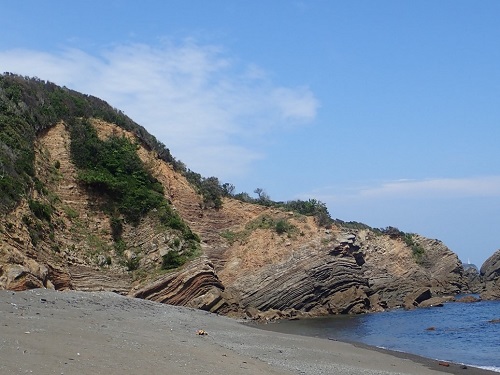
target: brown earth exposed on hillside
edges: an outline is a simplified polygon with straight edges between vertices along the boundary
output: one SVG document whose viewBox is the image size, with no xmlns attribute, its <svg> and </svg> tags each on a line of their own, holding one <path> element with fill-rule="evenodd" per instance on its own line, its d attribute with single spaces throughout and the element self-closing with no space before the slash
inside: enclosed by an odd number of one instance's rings
<svg viewBox="0 0 500 375">
<path fill-rule="evenodd" d="M 1 220 L 0 287 L 14 289 L 38 287 L 85 290 L 108 290 L 163 302 L 198 307 L 213 311 L 241 314 L 245 311 L 252 316 L 264 316 L 262 311 L 281 311 L 278 315 L 348 313 L 378 310 L 403 304 L 406 298 L 417 290 L 427 288 L 432 296 L 459 292 L 465 284 L 462 267 L 456 255 L 438 241 L 415 237 L 425 251 L 425 256 L 417 262 L 410 248 L 403 241 L 365 229 L 352 229 L 334 225 L 328 229 L 319 227 L 312 217 L 226 198 L 221 209 L 204 209 L 202 198 L 184 177 L 150 150 L 140 145 L 138 154 L 142 161 L 164 187 L 166 197 L 183 219 L 201 239 L 202 255 L 175 272 L 160 270 L 162 258 L 172 247 L 172 235 L 158 224 L 154 214 L 148 215 L 136 226 L 125 224 L 123 234 L 127 249 L 121 255 L 114 247 L 109 216 L 100 208 L 105 202 L 104 198 L 91 193 L 77 182 L 77 171 L 70 158 L 70 136 L 64 124 L 58 123 L 41 134 L 36 144 L 36 174 L 47 190 L 43 193 L 34 190 L 29 198 L 50 203 L 54 210 L 50 223 L 36 220 L 31 213 L 26 200 Z M 102 140 L 112 135 L 124 136 L 142 145 L 135 136 L 117 126 L 98 120 L 92 122 Z M 289 224 L 288 231 L 279 234 L 274 225 L 280 220 Z M 139 259 L 137 269 L 127 270 L 127 263 Z"/>
</svg>

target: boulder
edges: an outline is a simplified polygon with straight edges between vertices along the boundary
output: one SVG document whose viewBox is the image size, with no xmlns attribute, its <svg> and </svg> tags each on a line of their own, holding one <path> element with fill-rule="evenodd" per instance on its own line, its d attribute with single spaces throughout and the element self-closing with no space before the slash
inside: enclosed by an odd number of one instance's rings
<svg viewBox="0 0 500 375">
<path fill-rule="evenodd" d="M 369 299 L 366 294 L 361 288 L 354 286 L 344 291 L 337 293 L 330 297 L 327 304 L 328 308 L 328 312 L 331 314 L 343 314 L 352 313 L 356 314 L 361 313 L 367 311 L 369 304 Z"/>
<path fill-rule="evenodd" d="M 423 301 L 417 305 L 419 306 L 417 307 L 443 307 L 443 304 L 454 300 L 454 297 L 449 296 L 451 297 L 432 297 Z"/>
<path fill-rule="evenodd" d="M 406 296 L 403 303 L 403 307 L 406 309 L 412 309 L 416 307 L 421 303 L 426 300 L 430 299 L 432 296 L 431 290 L 428 288 L 423 287 L 419 289 L 414 292 L 411 293 Z"/>
<path fill-rule="evenodd" d="M 460 298 L 456 300 L 456 302 L 467 303 L 472 303 L 481 301 L 481 299 L 474 296 L 469 295 Z"/>
<path fill-rule="evenodd" d="M 194 298 L 186 303 L 186 306 L 213 312 L 218 310 L 224 302 L 221 293 L 221 289 L 214 287 L 211 288 L 205 293 L 198 297 Z"/>
<path fill-rule="evenodd" d="M 175 305 L 187 306 L 199 308 L 213 312 L 217 312 L 229 303 L 225 298 L 224 287 L 218 278 L 212 263 L 208 260 L 206 256 L 202 256 L 188 263 L 183 267 L 173 272 L 163 275 L 156 280 L 137 290 L 134 290 L 129 293 L 130 296 Z"/>
<path fill-rule="evenodd" d="M 17 291 L 28 290 L 26 289 L 42 288 L 44 287 L 43 283 L 38 277 L 31 273 L 27 267 L 18 264 L 14 264 L 7 267 L 6 276 L 7 274 L 7 289 Z"/>
</svg>

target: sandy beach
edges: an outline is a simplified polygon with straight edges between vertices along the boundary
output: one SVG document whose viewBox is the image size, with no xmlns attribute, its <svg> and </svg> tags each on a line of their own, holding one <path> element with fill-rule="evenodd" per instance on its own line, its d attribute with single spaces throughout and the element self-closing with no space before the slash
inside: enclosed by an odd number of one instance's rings
<svg viewBox="0 0 500 375">
<path fill-rule="evenodd" d="M 445 368 L 436 361 L 400 353 L 396 353 L 329 340 L 276 333 L 258 329 L 228 318 L 197 310 L 166 305 L 130 298 L 107 292 L 59 292 L 41 289 L 23 292 L 0 291 L 0 374 L 132 374 L 136 375 L 173 374 L 342 374 L 437 374 L 445 372 L 457 374 L 496 374 L 488 371 L 472 368 L 462 369 L 460 365 L 452 364 Z M 208 335 L 199 335 L 198 330 L 204 330 Z"/>
</svg>

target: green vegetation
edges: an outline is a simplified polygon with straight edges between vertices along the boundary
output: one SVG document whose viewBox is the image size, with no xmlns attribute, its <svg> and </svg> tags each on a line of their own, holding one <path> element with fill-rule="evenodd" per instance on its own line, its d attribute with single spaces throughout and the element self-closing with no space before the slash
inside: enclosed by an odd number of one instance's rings
<svg viewBox="0 0 500 375">
<path fill-rule="evenodd" d="M 231 244 L 235 243 L 237 241 L 242 240 L 247 236 L 241 232 L 237 232 L 229 230 L 226 230 L 220 233 L 220 236 L 224 238 Z"/>
<path fill-rule="evenodd" d="M 165 146 L 143 128 L 134 122 L 120 111 L 110 106 L 104 101 L 95 97 L 82 94 L 36 78 L 23 77 L 9 73 L 0 75 L 0 212 L 6 212 L 15 207 L 22 197 L 27 195 L 34 183 L 34 155 L 33 146 L 36 135 L 60 121 L 70 122 L 75 118 L 99 118 L 105 121 L 116 124 L 126 130 L 133 132 L 147 149 L 156 151 L 161 159 L 173 165 L 176 170 L 183 170 L 183 164 L 175 160 Z"/>
<path fill-rule="evenodd" d="M 218 209 L 222 207 L 222 197 L 227 195 L 227 190 L 220 184 L 219 179 L 215 177 L 204 178 L 199 174 L 188 169 L 184 171 L 184 175 L 189 182 L 197 189 L 198 193 L 203 196 L 203 202 L 204 208 L 211 208 Z M 229 186 L 229 184 L 225 184 L 224 186 Z"/>
<path fill-rule="evenodd" d="M 188 169 L 182 162 L 175 159 L 164 145 L 142 127 L 134 122 L 120 111 L 110 106 L 103 100 L 68 89 L 43 80 L 6 73 L 0 76 L 0 210 L 6 212 L 12 209 L 34 186 L 34 158 L 33 145 L 36 135 L 61 120 L 67 124 L 75 137 L 88 130 L 84 124 L 77 124 L 80 118 L 98 118 L 117 125 L 133 133 L 140 139 L 143 146 L 156 152 L 159 158 L 172 165 L 174 169 L 184 175 L 203 197 L 203 209 L 218 209 L 222 207 L 222 197 L 231 197 L 252 203 L 278 207 L 315 217 L 319 225 L 328 226 L 332 223 L 325 204 L 315 200 L 282 202 L 273 202 L 262 189 L 255 189 L 259 196 L 256 200 L 245 193 L 234 194 L 234 185 L 227 183 L 221 184 L 216 177 L 204 178 L 199 174 Z M 132 192 L 123 194 L 124 169 L 118 170 L 129 162 L 133 164 L 137 162 L 133 157 L 127 160 L 121 159 L 122 165 L 113 165 L 111 155 L 124 150 L 127 157 L 132 156 L 132 147 L 119 137 L 109 140 L 106 144 L 97 142 L 96 137 L 92 136 L 90 142 L 74 147 L 75 154 L 85 156 L 79 166 L 82 170 L 79 176 L 88 186 L 112 196 L 122 194 L 115 201 L 119 211 L 133 221 L 159 204 L 154 194 L 155 187 L 151 185 L 145 189 L 135 186 Z M 140 171 L 135 180 L 143 185 L 156 184 Z M 145 200 L 144 204 L 139 208 L 133 200 Z M 60 161 L 53 164 L 56 170 L 60 168 Z M 99 162 L 100 156 L 104 156 L 106 160 Z M 76 156 L 75 161 L 81 160 Z"/>
<path fill-rule="evenodd" d="M 53 211 L 52 207 L 40 201 L 32 200 L 30 199 L 28 202 L 30 209 L 37 218 L 41 220 L 46 220 L 44 221 L 50 222 Z"/>
<path fill-rule="evenodd" d="M 390 226 L 385 228 L 377 230 L 381 233 L 389 236 L 390 238 L 402 240 L 412 251 L 413 257 L 418 264 L 423 264 L 425 257 L 425 250 L 422 245 L 419 244 L 415 239 L 413 233 L 406 233 L 402 231 L 395 227 Z"/>
<path fill-rule="evenodd" d="M 337 225 L 348 229 L 365 230 L 370 230 L 376 233 L 381 233 L 381 230 L 377 228 L 373 228 L 366 224 L 354 221 L 352 221 L 346 222 L 339 219 L 336 219 L 332 221 Z"/>
<path fill-rule="evenodd" d="M 282 207 L 286 210 L 289 210 L 304 215 L 309 216 L 313 216 L 319 226 L 327 227 L 331 226 L 332 222 L 333 222 L 326 206 L 324 203 L 315 199 L 310 199 L 306 201 L 301 200 L 297 200 L 289 201 L 280 205 Z"/>
<path fill-rule="evenodd" d="M 180 244 L 177 256 L 172 253 L 173 260 L 167 260 L 165 264 L 177 264 L 197 253 L 200 241 L 164 198 L 162 186 L 141 162 L 136 153 L 137 145 L 124 138 L 114 136 L 106 140 L 100 140 L 88 119 L 97 118 L 117 125 L 135 134 L 145 148 L 156 152 L 160 159 L 172 165 L 175 170 L 184 175 L 203 197 L 203 209 L 221 209 L 224 196 L 252 203 L 275 207 L 309 216 L 314 216 L 318 224 L 328 228 L 332 221 L 325 205 L 317 200 L 280 202 L 273 202 L 263 189 L 255 189 L 258 198 L 252 198 L 246 193 L 235 194 L 235 187 L 228 183 L 222 183 L 215 177 L 204 178 L 199 174 L 188 169 L 182 162 L 175 159 L 164 145 L 142 127 L 101 99 L 74 91 L 37 78 L 24 77 L 9 73 L 0 74 L 0 212 L 8 212 L 35 189 L 44 199 L 30 202 L 30 208 L 34 215 L 29 224 L 36 241 L 41 231 L 37 228 L 44 223 L 50 223 L 57 197 L 50 197 L 44 185 L 35 177 L 34 158 L 34 142 L 37 135 L 60 121 L 64 121 L 71 135 L 71 155 L 78 169 L 78 180 L 97 196 L 104 197 L 101 208 L 110 215 L 113 239 L 119 250 L 124 246 L 120 243 L 124 222 L 136 225 L 147 213 L 156 215 L 163 226 L 179 232 Z M 292 233 L 294 228 L 285 221 L 272 222 L 272 228 L 278 233 Z M 69 219 L 76 220 L 79 214 L 63 206 Z M 60 161 L 55 161 L 52 167 L 56 176 L 61 166 Z"/>
<path fill-rule="evenodd" d="M 279 219 L 275 224 L 274 228 L 275 230 L 278 234 L 291 233 L 295 227 L 286 220 L 284 219 Z"/>
<path fill-rule="evenodd" d="M 62 208 L 67 217 L 71 220 L 73 220 L 79 217 L 79 215 L 78 211 L 77 211 L 71 207 L 66 205 L 65 204 Z"/>
<path fill-rule="evenodd" d="M 179 267 L 189 260 L 195 257 L 200 253 L 200 249 L 197 245 L 198 237 L 190 232 L 192 236 L 185 234 L 183 240 L 178 238 L 174 238 L 171 244 L 172 249 L 168 252 L 162 257 L 162 264 L 161 269 L 167 270 Z"/>
<path fill-rule="evenodd" d="M 37 245 L 44 235 L 43 227 L 42 223 L 38 220 L 32 218 L 32 216 L 24 215 L 22 218 L 23 223 L 24 223 L 28 230 L 29 235 L 33 246 L 37 246 Z"/>
<path fill-rule="evenodd" d="M 405 244 L 411 248 L 413 257 L 418 264 L 422 264 L 425 258 L 425 249 L 413 239 L 413 234 L 409 233 L 406 233 L 403 238 Z"/>
<path fill-rule="evenodd" d="M 132 144 L 127 138 L 114 136 L 106 140 L 100 140 L 95 130 L 88 120 L 74 120 L 70 123 L 71 145 L 71 155 L 75 164 L 79 169 L 77 178 L 89 188 L 97 193 L 107 196 L 110 203 L 107 208 L 110 213 L 119 212 L 131 223 L 137 224 L 142 216 L 154 208 L 159 208 L 164 202 L 162 185 L 147 171 L 137 154 L 137 145 Z M 112 224 L 116 232 L 116 224 Z"/>
<path fill-rule="evenodd" d="M 295 200 L 284 202 L 279 202 L 273 201 L 265 191 L 261 188 L 257 188 L 253 192 L 259 196 L 255 198 L 250 197 L 246 192 L 231 195 L 233 198 L 244 202 L 263 205 L 263 206 L 280 208 L 287 211 L 291 211 L 306 216 L 313 216 L 319 226 L 325 227 L 329 227 L 332 225 L 333 221 L 325 204 L 317 199 L 310 199 L 306 201 L 302 200 Z"/>
<path fill-rule="evenodd" d="M 33 215 L 25 215 L 24 221 L 35 245 L 43 236 L 49 226 L 49 237 L 54 237 L 53 228 L 52 217 L 57 197 L 51 196 L 42 182 L 35 177 L 34 158 L 34 142 L 37 135 L 60 121 L 64 121 L 71 135 L 71 156 L 78 169 L 78 180 L 97 196 L 106 198 L 96 200 L 110 216 L 115 252 L 122 255 L 127 246 L 122 237 L 124 222 L 135 225 L 148 213 L 156 214 L 163 227 L 179 233 L 178 252 L 186 259 L 197 254 L 200 240 L 171 207 L 163 195 L 163 188 L 142 163 L 137 154 L 137 145 L 122 137 L 113 137 L 100 141 L 88 118 L 98 118 L 117 125 L 135 134 L 145 148 L 156 152 L 159 158 L 172 165 L 174 169 L 185 175 L 189 172 L 181 162 L 174 159 L 167 148 L 153 136 L 118 110 L 110 106 L 104 101 L 42 80 L 5 73 L 0 76 L 0 212 L 10 212 L 22 199 L 31 196 L 31 191 L 36 190 L 43 199 L 28 200 Z M 221 207 L 218 179 L 204 179 L 200 177 L 201 185 L 207 207 Z M 69 219 L 77 223 L 78 213 L 68 207 L 62 207 Z M 86 238 L 98 248 L 108 253 L 112 248 L 105 248 L 93 238 Z M 125 265 L 131 270 L 138 266 L 138 257 Z M 61 166 L 60 161 L 55 161 L 52 167 L 56 176 Z"/>
<path fill-rule="evenodd" d="M 281 218 L 275 219 L 268 215 L 263 215 L 250 222 L 246 224 L 245 229 L 237 232 L 233 231 L 225 231 L 220 234 L 223 238 L 227 239 L 231 244 L 237 241 L 243 241 L 247 239 L 253 231 L 258 229 L 271 230 L 275 231 L 278 235 L 286 234 L 290 237 L 294 235 L 298 232 L 297 228 L 293 225 L 285 218 Z"/>
<path fill-rule="evenodd" d="M 177 240 L 177 250 L 163 259 L 162 268 L 166 269 L 175 268 L 183 264 L 197 253 L 200 239 L 171 207 L 163 195 L 163 187 L 146 168 L 137 155 L 137 146 L 124 137 L 112 136 L 105 140 L 99 139 L 95 130 L 90 122 L 84 119 L 70 121 L 71 147 L 71 155 L 75 165 L 79 168 L 78 179 L 93 192 L 107 197 L 102 208 L 110 215 L 111 234 L 115 242 L 115 251 L 118 256 L 123 256 L 127 246 L 122 237 L 124 221 L 136 226 L 143 216 L 154 210 L 154 214 L 165 228 L 180 232 L 183 241 Z M 136 270 L 139 265 L 140 257 L 134 257 L 124 261 L 124 265 L 130 271 Z"/>
<path fill-rule="evenodd" d="M 163 269 L 167 270 L 177 268 L 184 264 L 187 260 L 187 256 L 180 254 L 178 251 L 172 250 L 165 254 L 162 258 L 162 269 Z"/>
<path fill-rule="evenodd" d="M 275 219 L 268 215 L 263 215 L 248 223 L 245 227 L 245 231 L 251 232 L 257 229 L 270 229 L 275 231 L 279 234 L 288 233 L 289 235 L 293 234 L 296 229 L 296 227 L 289 223 L 287 219 L 281 218 Z"/>
</svg>

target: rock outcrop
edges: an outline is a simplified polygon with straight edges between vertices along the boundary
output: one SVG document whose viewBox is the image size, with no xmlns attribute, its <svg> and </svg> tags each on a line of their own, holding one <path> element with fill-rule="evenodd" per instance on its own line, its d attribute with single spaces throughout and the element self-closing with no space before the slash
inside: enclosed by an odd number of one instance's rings
<svg viewBox="0 0 500 375">
<path fill-rule="evenodd" d="M 371 231 L 362 231 L 359 236 L 361 249 L 365 249 L 366 259 L 365 274 L 368 280 L 371 291 L 384 303 L 384 307 L 391 308 L 404 305 L 417 305 L 424 300 L 423 297 L 416 299 L 412 297 L 415 293 L 423 288 L 429 290 L 425 295 L 427 299 L 435 296 L 452 295 L 464 289 L 463 269 L 457 256 L 440 241 L 428 239 L 418 235 L 413 235 L 413 240 L 423 251 L 419 258 L 415 257 L 411 248 L 402 241 L 384 236 L 375 236 Z"/>
<path fill-rule="evenodd" d="M 402 238 L 393 238 L 367 228 L 351 229 L 335 223 L 330 229 L 318 227 L 313 218 L 280 210 L 225 198 L 221 210 L 203 209 L 200 197 L 184 177 L 150 151 L 140 147 L 138 153 L 165 188 L 166 196 L 183 218 L 202 239 L 204 254 L 176 271 L 158 272 L 162 258 L 173 247 L 172 235 L 159 229 L 154 217 L 146 217 L 136 226 L 124 225 L 122 237 L 129 247 L 120 256 L 114 248 L 109 218 L 99 207 L 99 199 L 78 185 L 75 168 L 69 156 L 69 134 L 62 122 L 43 132 L 37 143 L 37 176 L 54 195 L 54 221 L 50 223 L 37 222 L 39 233 L 36 239 L 26 218 L 30 216 L 29 207 L 25 202 L 2 220 L 3 232 L 0 259 L 0 287 L 18 290 L 39 287 L 85 290 L 105 290 L 166 303 L 195 307 L 215 312 L 265 318 L 354 313 L 377 311 L 400 306 L 413 307 L 430 298 L 456 293 L 468 288 L 463 268 L 456 255 L 440 242 L 413 235 L 413 240 L 422 252 L 417 259 Z M 113 134 L 134 139 L 134 135 L 114 125 L 94 120 L 99 137 L 106 138 Z M 285 220 L 293 230 L 280 234 L 266 223 Z M 58 170 L 51 168 L 58 161 Z"/>
<path fill-rule="evenodd" d="M 464 279 L 466 285 L 466 289 L 471 293 L 478 294 L 482 292 L 483 287 L 483 283 L 479 271 L 476 267 L 464 266 Z"/>
<path fill-rule="evenodd" d="M 141 288 L 134 288 L 130 294 L 133 297 L 141 298 L 163 303 L 193 307 L 213 312 L 221 310 L 222 308 L 229 309 L 228 303 L 223 294 L 225 288 L 218 278 L 211 263 L 205 255 L 191 262 L 180 270 L 167 274 L 152 282 L 147 284 Z"/>
<path fill-rule="evenodd" d="M 500 299 L 500 250 L 497 250 L 494 254 L 485 261 L 480 270 L 480 274 L 483 280 L 484 284 L 484 290 L 481 294 L 481 299 Z"/>
<path fill-rule="evenodd" d="M 64 121 L 40 130 L 35 145 L 34 186 L 13 210 L 0 216 L 0 288 L 19 290 L 44 287 L 60 290 L 105 290 L 166 303 L 193 307 L 219 313 L 265 319 L 367 312 L 402 306 L 410 308 L 437 303 L 445 296 L 478 289 L 478 279 L 466 273 L 457 256 L 439 241 L 412 234 L 411 239 L 391 235 L 363 226 L 353 227 L 336 222 L 329 228 L 320 227 L 313 218 L 277 208 L 248 203 L 225 197 L 221 208 L 211 209 L 204 206 L 202 196 L 172 164 L 151 147 L 151 141 L 145 141 L 144 129 L 132 132 L 99 119 L 90 119 L 100 139 L 113 135 L 128 138 L 138 144 L 137 155 L 163 187 L 164 196 L 172 208 L 201 240 L 198 256 L 175 270 L 162 270 L 162 259 L 168 253 L 181 247 L 184 241 L 160 224 L 159 218 L 152 211 L 133 224 L 124 222 L 120 229 L 120 244 L 114 237 L 110 213 L 102 209 L 106 204 L 106 196 L 91 192 L 77 181 L 78 172 L 70 157 L 70 135 Z M 500 298 L 499 285 L 500 255 L 498 251 L 481 269 L 481 278 L 488 283 L 483 298 Z M 34 201 L 51 208 L 44 218 L 37 217 L 30 205 Z M 276 223 L 286 223 L 285 230 L 277 230 Z"/>
<path fill-rule="evenodd" d="M 313 233 L 307 231 L 308 223 L 302 227 L 300 223 L 293 222 L 303 234 L 295 238 L 282 239 L 281 243 L 274 238 L 256 234 L 247 239 L 248 244 L 233 244 L 224 254 L 226 261 L 218 272 L 225 286 L 242 295 L 240 301 L 242 308 L 260 311 L 276 310 L 289 313 L 312 316 L 332 314 L 378 311 L 399 306 L 416 307 L 426 300 L 440 297 L 440 303 L 449 299 L 442 296 L 457 294 L 464 286 L 463 269 L 457 256 L 439 241 L 431 240 L 415 235 L 413 240 L 419 242 L 424 254 L 417 260 L 409 247 L 401 240 L 378 234 L 368 229 L 347 231 L 341 227 L 334 227 L 330 230 L 319 230 Z M 259 258 L 267 254 L 267 263 Z M 258 246 L 248 248 L 251 243 Z M 277 247 L 279 256 L 274 255 Z"/>
</svg>

